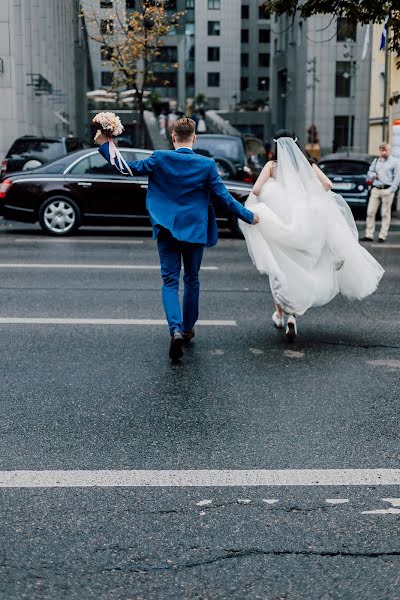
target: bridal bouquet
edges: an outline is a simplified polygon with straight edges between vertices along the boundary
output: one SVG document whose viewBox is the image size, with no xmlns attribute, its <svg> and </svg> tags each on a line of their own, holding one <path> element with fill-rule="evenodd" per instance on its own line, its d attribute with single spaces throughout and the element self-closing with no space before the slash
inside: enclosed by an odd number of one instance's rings
<svg viewBox="0 0 400 600">
<path fill-rule="evenodd" d="M 101 112 L 96 114 L 92 120 L 94 124 L 98 125 L 100 131 L 108 137 L 121 135 L 120 134 L 124 131 L 124 127 L 123 127 L 119 117 L 111 112 Z"/>
<path fill-rule="evenodd" d="M 100 132 L 110 138 L 120 135 L 124 130 L 124 128 L 119 117 L 111 112 L 100 112 L 93 117 L 92 122 L 99 127 L 95 137 L 95 141 Z M 109 138 L 109 147 L 110 163 L 118 169 L 122 173 L 126 175 L 129 173 L 132 177 L 132 172 L 128 164 L 119 151 L 113 140 Z"/>
</svg>

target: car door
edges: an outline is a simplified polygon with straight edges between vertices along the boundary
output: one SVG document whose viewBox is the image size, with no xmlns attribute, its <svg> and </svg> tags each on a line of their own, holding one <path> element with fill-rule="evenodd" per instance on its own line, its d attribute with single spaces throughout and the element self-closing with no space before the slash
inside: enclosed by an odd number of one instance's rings
<svg viewBox="0 0 400 600">
<path fill-rule="evenodd" d="M 147 188 L 147 181 L 143 178 L 124 176 L 104 159 L 98 152 L 93 152 L 76 162 L 68 171 L 67 177 L 80 196 L 84 195 L 85 199 L 86 214 L 92 218 L 132 219 L 146 215 L 145 200 Z M 132 160 L 130 153 L 124 152 L 126 160 Z"/>
</svg>

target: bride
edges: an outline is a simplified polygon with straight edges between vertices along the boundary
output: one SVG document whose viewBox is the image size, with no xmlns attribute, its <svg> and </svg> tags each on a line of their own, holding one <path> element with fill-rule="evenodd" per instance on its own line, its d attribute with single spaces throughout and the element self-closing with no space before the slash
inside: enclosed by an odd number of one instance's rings
<svg viewBox="0 0 400 600">
<path fill-rule="evenodd" d="M 332 183 L 315 164 L 311 164 L 296 143 L 297 139 L 293 133 L 287 130 L 280 130 L 276 135 L 276 161 L 267 162 L 244 205 L 259 215 L 259 224 L 255 226 L 240 223 L 252 261 L 260 273 L 268 275 L 276 310 L 271 318 L 277 328 L 283 329 L 285 325 L 284 318 L 288 314 L 286 332 L 287 339 L 292 340 L 297 336 L 296 316 L 304 314 L 309 308 L 324 305 L 331 301 L 339 292 L 348 298 L 361 300 L 375 291 L 384 272 L 383 268 L 358 242 L 358 233 L 352 213 L 343 198 L 331 191 Z"/>
</svg>

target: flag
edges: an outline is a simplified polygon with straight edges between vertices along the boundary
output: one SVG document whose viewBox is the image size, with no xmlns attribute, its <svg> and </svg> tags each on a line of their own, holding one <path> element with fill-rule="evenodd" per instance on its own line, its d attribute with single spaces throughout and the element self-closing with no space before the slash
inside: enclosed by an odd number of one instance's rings
<svg viewBox="0 0 400 600">
<path fill-rule="evenodd" d="M 370 24 L 368 24 L 366 28 L 366 29 L 363 46 L 361 58 L 361 60 L 364 60 L 366 58 L 368 51 L 369 47 L 370 31 Z"/>
<path fill-rule="evenodd" d="M 388 18 L 387 16 L 384 23 L 384 27 L 382 32 L 380 46 L 380 50 L 382 50 L 386 48 L 387 38 L 387 26 Z"/>
</svg>

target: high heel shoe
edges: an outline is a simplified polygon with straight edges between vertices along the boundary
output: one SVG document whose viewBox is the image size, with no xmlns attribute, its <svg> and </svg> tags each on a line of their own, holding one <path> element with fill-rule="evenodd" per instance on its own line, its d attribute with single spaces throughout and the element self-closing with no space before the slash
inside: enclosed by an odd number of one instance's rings
<svg viewBox="0 0 400 600">
<path fill-rule="evenodd" d="M 284 317 L 283 313 L 281 317 L 280 318 L 277 312 L 275 311 L 272 316 L 272 320 L 276 328 L 281 329 L 285 328 L 284 327 Z"/>
<path fill-rule="evenodd" d="M 294 315 L 290 315 L 287 320 L 286 335 L 287 340 L 291 342 L 296 338 L 297 334 L 297 326 L 296 319 Z"/>
</svg>

